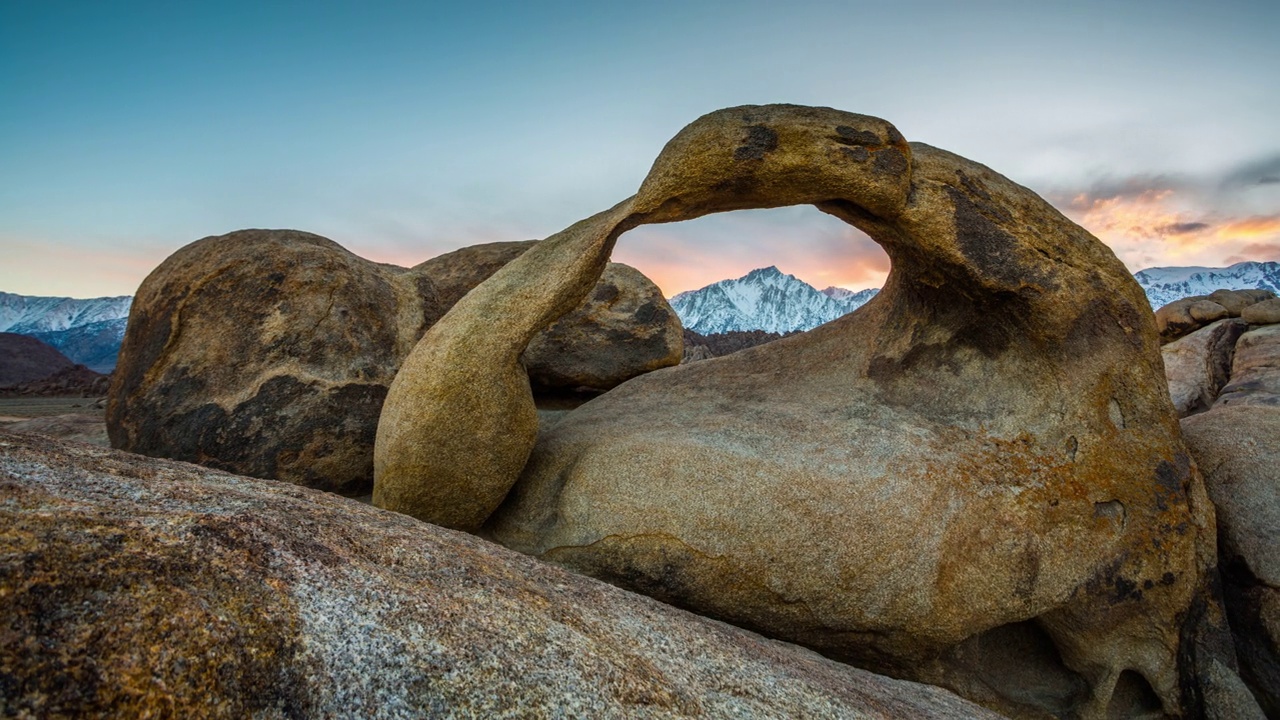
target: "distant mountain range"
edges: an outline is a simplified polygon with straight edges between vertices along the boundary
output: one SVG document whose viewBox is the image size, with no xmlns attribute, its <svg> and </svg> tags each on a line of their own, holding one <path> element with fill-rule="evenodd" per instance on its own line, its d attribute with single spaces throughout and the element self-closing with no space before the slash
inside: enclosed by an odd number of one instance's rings
<svg viewBox="0 0 1280 720">
<path fill-rule="evenodd" d="M 1240 262 L 1225 268 L 1191 267 L 1172 267 L 1152 268 L 1135 273 L 1135 277 L 1143 288 L 1153 309 L 1157 309 L 1175 300 L 1185 297 L 1208 294 L 1218 289 L 1265 289 L 1280 294 L 1280 262 Z"/>
<path fill-rule="evenodd" d="M 106 373 L 114 369 L 124 333 L 133 297 L 125 296 L 85 299 L 27 296 L 0 292 L 0 332 L 8 332 L 35 337 L 56 348 L 71 360 L 98 372 Z"/>
<path fill-rule="evenodd" d="M 685 327 L 703 335 L 752 330 L 780 333 L 811 329 L 861 307 L 877 293 L 876 289 L 856 291 L 833 287 L 820 290 L 772 266 L 755 270 L 740 278 L 721 281 L 697 290 L 677 294 L 669 300 Z M 1135 278 L 1144 290 L 1153 310 L 1183 297 L 1208 294 L 1217 289 L 1268 289 L 1280 295 L 1280 262 L 1241 262 L 1226 268 L 1186 267 L 1152 268 L 1135 273 Z"/>
<path fill-rule="evenodd" d="M 835 287 L 820 290 L 772 266 L 755 270 L 740 278 L 721 281 L 694 291 L 679 293 L 669 300 L 686 328 L 703 335 L 756 330 L 780 334 L 811 329 L 859 308 L 877 294 L 878 288 L 856 291 Z M 26 296 L 0 292 L 0 331 L 32 336 L 58 349 L 71 360 L 103 374 L 114 370 L 132 301 L 130 296 L 83 299 Z M 1268 289 L 1280 295 L 1280 262 L 1241 262 L 1225 268 L 1195 267 L 1156 267 L 1134 273 L 1153 309 L 1183 297 L 1207 294 L 1217 289 Z"/>
</svg>

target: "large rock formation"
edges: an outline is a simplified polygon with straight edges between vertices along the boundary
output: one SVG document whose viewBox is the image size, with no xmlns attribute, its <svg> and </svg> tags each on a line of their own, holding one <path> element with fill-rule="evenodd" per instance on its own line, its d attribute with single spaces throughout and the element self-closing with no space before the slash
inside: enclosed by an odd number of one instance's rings
<svg viewBox="0 0 1280 720">
<path fill-rule="evenodd" d="M 667 143 L 637 195 L 542 242 L 471 292 L 413 349 L 391 387 L 377 431 L 375 502 L 439 523 L 479 531 L 521 551 L 892 674 L 937 682 L 1014 716 L 1199 714 L 1209 668 L 1233 666 L 1219 610 L 1205 588 L 1214 560 L 1212 509 L 1183 447 L 1163 376 L 1155 326 L 1142 290 L 1108 249 L 1032 193 L 978 164 L 923 144 L 908 144 L 887 121 L 823 108 L 735 107 L 700 118 Z M 812 203 L 868 233 L 884 247 L 894 266 L 883 291 L 863 309 L 808 333 L 735 354 L 642 375 L 568 414 L 542 435 L 517 361 L 533 335 L 587 295 L 619 234 L 638 224 L 682 220 L 718 211 Z"/>
<path fill-rule="evenodd" d="M 483 541 L 313 490 L 223 474 L 190 465 L 0 433 L 0 715 L 16 717 L 84 717 L 673 718 L 680 717 L 997 719 L 995 715 L 939 689 L 877 676 L 544 564 Z"/>
<path fill-rule="evenodd" d="M 367 493 L 372 485 L 372 450 L 376 423 L 386 391 L 404 357 L 426 330 L 470 287 L 532 245 L 528 243 L 497 244 L 463 251 L 408 269 L 363 260 L 321 236 L 286 230 L 247 230 L 193 242 L 172 255 L 145 280 L 135 298 L 106 417 L 114 446 L 143 454 L 186 460 L 257 477 L 273 478 L 348 494 Z M 601 298 L 589 301 L 576 324 L 554 330 L 578 344 L 564 362 L 544 351 L 532 364 L 537 384 L 608 388 L 635 374 L 680 361 L 679 323 L 652 283 L 631 269 L 618 267 L 600 287 Z"/>
</svg>

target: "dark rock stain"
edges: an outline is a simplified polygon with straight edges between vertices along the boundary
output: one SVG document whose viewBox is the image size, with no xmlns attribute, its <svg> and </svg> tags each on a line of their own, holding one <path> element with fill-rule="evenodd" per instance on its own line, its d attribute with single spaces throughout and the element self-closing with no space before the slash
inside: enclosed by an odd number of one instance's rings
<svg viewBox="0 0 1280 720">
<path fill-rule="evenodd" d="M 763 160 L 768 153 L 778 149 L 778 137 L 775 131 L 763 125 L 753 125 L 746 128 L 747 135 L 742 144 L 734 151 L 734 159 L 739 161 L 752 160 Z"/>
<path fill-rule="evenodd" d="M 861 130 L 848 126 L 841 125 L 835 128 L 836 135 L 832 139 L 836 142 L 845 145 L 870 146 L 877 146 L 883 144 L 882 140 L 876 133 L 865 130 Z"/>
<path fill-rule="evenodd" d="M 841 149 L 842 153 L 856 162 L 861 163 L 867 161 L 870 157 L 869 151 L 863 147 L 846 147 Z"/>
<path fill-rule="evenodd" d="M 1016 256 L 1017 239 L 987 217 L 968 195 L 956 188 L 949 186 L 945 188 L 953 203 L 954 209 L 953 220 L 959 249 L 980 273 L 1005 285 L 1016 287 L 1028 280 L 1037 279 L 1042 273 L 1021 263 Z"/>
<path fill-rule="evenodd" d="M 890 147 L 874 152 L 873 169 L 877 172 L 894 176 L 904 174 L 908 169 L 909 165 L 906 155 L 895 147 Z"/>
</svg>

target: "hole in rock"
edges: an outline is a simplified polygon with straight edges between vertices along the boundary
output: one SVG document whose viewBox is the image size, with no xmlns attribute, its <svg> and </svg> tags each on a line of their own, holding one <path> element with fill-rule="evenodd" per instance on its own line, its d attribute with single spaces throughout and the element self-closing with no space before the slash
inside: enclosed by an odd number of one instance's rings
<svg viewBox="0 0 1280 720">
<path fill-rule="evenodd" d="M 1120 675 L 1107 710 L 1107 718 L 1117 720 L 1135 718 L 1163 718 L 1161 702 L 1151 686 L 1141 674 L 1131 670 L 1125 670 Z"/>
<path fill-rule="evenodd" d="M 620 237 L 611 259 L 636 267 L 660 287 L 686 328 L 686 360 L 722 355 L 816 327 L 860 307 L 883 286 L 891 265 L 885 251 L 867 235 L 847 223 L 808 205 L 759 210 L 744 210 L 715 214 L 679 223 L 640 226 Z"/>
<path fill-rule="evenodd" d="M 957 684 L 970 686 L 970 697 L 989 696 L 999 705 L 1010 704 L 1017 708 L 1037 712 L 1048 710 L 1058 716 L 1068 715 L 1088 694 L 1087 684 L 1082 677 L 1065 665 L 1053 640 L 1033 619 L 996 627 L 965 640 L 949 652 L 949 664 L 958 671 Z"/>
</svg>

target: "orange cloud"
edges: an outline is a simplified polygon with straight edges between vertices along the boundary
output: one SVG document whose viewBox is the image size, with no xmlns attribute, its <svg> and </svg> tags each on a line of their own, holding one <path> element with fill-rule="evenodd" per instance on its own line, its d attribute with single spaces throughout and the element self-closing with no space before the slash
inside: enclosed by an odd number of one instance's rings
<svg viewBox="0 0 1280 720">
<path fill-rule="evenodd" d="M 1215 233 L 1216 237 L 1244 240 L 1268 238 L 1280 235 L 1280 215 L 1273 215 L 1269 216 L 1255 216 L 1226 223 L 1219 227 Z"/>
<path fill-rule="evenodd" d="M 1142 241 L 1156 239 L 1178 243 L 1195 243 L 1211 228 L 1210 224 L 1177 207 L 1173 190 L 1161 190 L 1149 190 L 1132 197 L 1121 196 L 1089 199 L 1079 195 L 1071 202 L 1081 224 L 1102 239 L 1112 238 L 1127 241 Z"/>
<path fill-rule="evenodd" d="M 1280 261 L 1280 242 L 1274 243 L 1251 243 L 1240 249 L 1239 254 L 1228 257 L 1224 262 L 1228 265 L 1245 261 Z"/>
<path fill-rule="evenodd" d="M 1277 256 L 1266 249 L 1275 244 L 1260 244 L 1255 241 L 1280 240 L 1280 215 L 1256 216 L 1239 218 L 1225 217 L 1198 207 L 1194 197 L 1189 197 L 1170 188 L 1150 187 L 1142 190 L 1098 196 L 1087 193 L 1078 194 L 1064 202 L 1064 212 L 1112 248 L 1132 271 L 1154 266 L 1187 265 L 1222 265 L 1246 259 L 1271 260 Z"/>
</svg>

